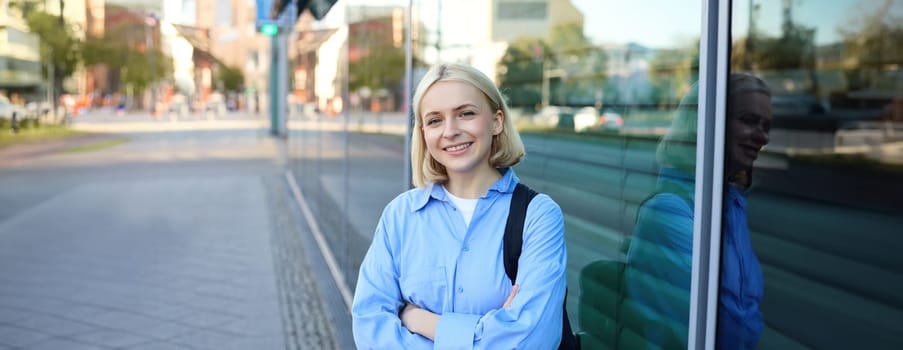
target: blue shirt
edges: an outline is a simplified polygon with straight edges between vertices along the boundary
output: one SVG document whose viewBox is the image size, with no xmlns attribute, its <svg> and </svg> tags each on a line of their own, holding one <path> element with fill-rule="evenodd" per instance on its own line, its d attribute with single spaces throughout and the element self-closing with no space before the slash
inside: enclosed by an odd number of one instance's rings
<svg viewBox="0 0 903 350">
<path fill-rule="evenodd" d="M 563 217 L 559 206 L 548 196 L 539 193 L 530 203 L 525 218 L 522 252 L 516 279 L 519 289 L 509 308 L 501 309 L 513 286 L 504 270 L 502 242 L 513 190 L 519 180 L 509 168 L 477 203 L 471 223 L 468 228 L 440 184 L 407 191 L 389 203 L 382 214 L 370 247 L 361 265 L 352 307 L 353 333 L 356 346 L 361 349 L 555 349 L 560 342 L 562 326 L 562 308 L 565 291 L 566 254 Z M 441 316 L 435 334 L 435 344 L 427 338 L 411 332 L 401 324 L 399 314 L 406 301 Z"/>
<path fill-rule="evenodd" d="M 644 203 L 640 209 L 628 256 L 627 290 L 629 297 L 646 307 L 644 337 L 657 343 L 670 339 L 676 339 L 685 345 L 687 341 L 686 328 L 688 324 L 693 230 L 694 181 L 692 175 L 673 169 L 663 168 L 658 185 L 660 192 Z M 764 325 L 759 308 L 764 288 L 761 268 L 752 247 L 746 213 L 746 202 L 743 189 L 729 184 L 725 198 L 724 207 L 717 330 L 717 349 L 753 349 L 757 344 Z M 671 289 L 672 293 L 663 293 L 659 290 L 648 290 L 647 285 L 631 278 L 637 275 L 634 270 L 668 284 L 660 287 Z M 679 327 L 661 327 L 661 315 L 681 326 Z"/>
</svg>

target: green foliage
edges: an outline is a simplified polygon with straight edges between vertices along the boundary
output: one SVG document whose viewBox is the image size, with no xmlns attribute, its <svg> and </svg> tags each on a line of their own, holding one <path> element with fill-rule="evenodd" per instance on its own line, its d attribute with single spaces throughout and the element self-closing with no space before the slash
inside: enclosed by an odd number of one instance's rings
<svg viewBox="0 0 903 350">
<path fill-rule="evenodd" d="M 38 36 L 40 40 L 40 51 L 44 68 L 43 72 L 46 77 L 47 73 L 47 64 L 53 63 L 55 71 L 57 77 L 65 77 L 71 75 L 75 70 L 80 62 L 81 56 L 82 43 L 76 38 L 70 26 L 66 25 L 61 25 L 60 18 L 49 14 L 45 12 L 33 10 L 28 13 L 26 19 L 30 31 Z"/>
<path fill-rule="evenodd" d="M 138 94 L 152 83 L 170 75 L 172 71 L 172 59 L 156 47 L 145 48 L 147 31 L 144 25 L 131 23 L 126 23 L 109 29 L 102 38 L 90 37 L 85 42 L 82 56 L 86 65 L 104 65 L 111 71 L 118 72 L 122 82 L 133 87 Z M 150 69 L 152 60 L 154 69 Z"/>
<path fill-rule="evenodd" d="M 121 77 L 124 82 L 133 86 L 137 92 L 141 92 L 153 82 L 158 81 L 162 78 L 170 75 L 172 71 L 172 60 L 157 49 L 152 50 L 148 52 L 132 49 L 126 51 L 126 62 L 121 71 Z M 151 70 L 151 60 L 153 60 L 155 69 Z M 153 59 L 149 56 L 153 55 Z"/>
<path fill-rule="evenodd" d="M 363 54 L 359 59 L 349 62 L 348 66 L 349 72 L 349 89 L 353 92 L 365 87 L 375 91 L 384 87 L 392 91 L 399 91 L 404 77 L 405 61 L 405 52 L 403 48 L 396 48 L 390 40 L 380 37 L 382 33 L 371 31 L 366 31 L 360 34 L 355 34 L 349 38 L 349 45 L 355 49 L 360 50 Z M 391 21 L 387 17 L 385 21 Z"/>
<path fill-rule="evenodd" d="M 566 105 L 590 105 L 599 100 L 606 78 L 607 55 L 603 49 L 595 45 L 584 35 L 582 26 L 578 23 L 568 23 L 553 28 L 548 41 L 537 39 L 520 39 L 510 44 L 498 65 L 500 89 L 509 99 L 509 105 L 517 107 L 536 107 L 542 102 L 543 70 L 557 74 L 549 74 L 549 100 L 551 104 Z"/>
<path fill-rule="evenodd" d="M 662 105 L 672 105 L 678 103 L 687 92 L 692 83 L 698 79 L 699 44 L 697 40 L 691 47 L 680 49 L 664 49 L 657 51 L 650 63 L 649 80 L 652 87 L 652 102 Z"/>
<path fill-rule="evenodd" d="M 510 44 L 499 63 L 499 86 L 502 93 L 507 96 L 509 105 L 513 107 L 533 107 L 541 102 L 543 60 L 548 58 L 543 54 L 549 52 L 547 45 L 541 40 L 521 39 Z"/>
<path fill-rule="evenodd" d="M 556 66 L 566 72 L 565 77 L 560 78 L 557 85 L 558 104 L 569 105 L 589 105 L 600 102 L 601 94 L 606 78 L 607 55 L 605 51 L 592 43 L 589 38 L 584 35 L 582 26 L 575 22 L 557 26 L 552 29 L 550 45 L 555 57 L 554 61 Z M 555 100 L 550 97 L 550 101 Z"/>
<path fill-rule="evenodd" d="M 903 18 L 893 15 L 891 8 L 893 1 L 887 0 L 873 12 L 862 17 L 861 23 L 855 23 L 845 28 L 838 29 L 846 48 L 847 61 L 853 63 L 854 67 L 846 74 L 851 89 L 872 88 L 891 90 L 898 89 L 899 78 L 894 78 L 894 72 L 899 72 L 898 64 L 903 60 Z"/>
<path fill-rule="evenodd" d="M 217 67 L 216 76 L 217 85 L 222 87 L 227 92 L 238 92 L 242 91 L 244 84 L 244 75 L 241 69 L 222 64 Z"/>
</svg>

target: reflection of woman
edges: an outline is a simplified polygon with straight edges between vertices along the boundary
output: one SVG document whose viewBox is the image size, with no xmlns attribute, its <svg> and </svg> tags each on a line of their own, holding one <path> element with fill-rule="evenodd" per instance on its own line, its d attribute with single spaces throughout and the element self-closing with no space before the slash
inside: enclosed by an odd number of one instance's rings
<svg viewBox="0 0 903 350">
<path fill-rule="evenodd" d="M 515 288 L 505 273 L 502 249 L 503 235 L 513 190 L 519 181 L 510 168 L 523 157 L 524 149 L 501 94 L 489 78 L 471 67 L 450 64 L 433 67 L 422 80 L 414 96 L 415 129 L 412 148 L 412 173 L 417 188 L 401 194 L 386 207 L 361 267 L 352 308 L 354 340 L 359 349 L 427 349 L 438 348 L 523 349 L 557 349 L 561 337 L 566 258 L 563 218 L 559 206 L 546 195 L 537 195 L 530 203 L 525 218 L 522 249 Z"/>
<path fill-rule="evenodd" d="M 657 148 L 657 159 L 661 168 L 656 194 L 642 204 L 628 254 L 628 272 L 625 278 L 629 297 L 645 307 L 641 309 L 645 316 L 644 338 L 656 343 L 686 345 L 693 231 L 694 180 L 696 145 L 696 90 L 684 99 L 668 133 Z M 762 316 L 758 308 L 763 292 L 762 271 L 752 248 L 746 217 L 744 191 L 750 185 L 753 162 L 767 142 L 771 119 L 770 91 L 760 79 L 746 74 L 732 74 L 729 85 L 725 174 L 728 185 L 724 201 L 721 271 L 718 314 L 718 349 L 746 349 L 755 347 L 763 326 Z M 664 289 L 650 290 L 649 280 L 656 280 Z"/>
</svg>

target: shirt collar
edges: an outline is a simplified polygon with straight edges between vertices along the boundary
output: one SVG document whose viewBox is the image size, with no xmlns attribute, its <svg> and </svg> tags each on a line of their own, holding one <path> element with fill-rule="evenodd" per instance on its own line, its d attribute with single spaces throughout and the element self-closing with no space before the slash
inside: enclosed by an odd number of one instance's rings
<svg viewBox="0 0 903 350">
<path fill-rule="evenodd" d="M 448 201 L 448 197 L 442 184 L 430 183 L 418 193 L 414 200 L 414 204 L 412 207 L 412 212 L 418 211 L 427 205 L 430 198 L 442 201 Z M 513 169 L 509 168 L 499 168 L 502 177 L 493 184 L 487 191 L 487 195 L 493 191 L 501 193 L 509 193 L 513 191 L 520 179 L 514 173 Z"/>
</svg>

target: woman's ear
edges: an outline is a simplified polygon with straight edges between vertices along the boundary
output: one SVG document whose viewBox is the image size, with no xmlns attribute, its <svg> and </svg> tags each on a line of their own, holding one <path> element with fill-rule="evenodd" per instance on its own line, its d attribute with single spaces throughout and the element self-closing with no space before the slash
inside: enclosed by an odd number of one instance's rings
<svg viewBox="0 0 903 350">
<path fill-rule="evenodd" d="M 498 135 L 503 131 L 504 127 L 504 120 L 505 116 L 502 110 L 497 110 L 497 111 L 494 117 L 494 126 L 493 135 Z"/>
</svg>

